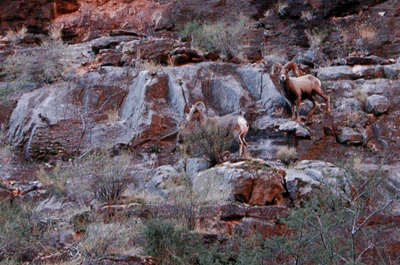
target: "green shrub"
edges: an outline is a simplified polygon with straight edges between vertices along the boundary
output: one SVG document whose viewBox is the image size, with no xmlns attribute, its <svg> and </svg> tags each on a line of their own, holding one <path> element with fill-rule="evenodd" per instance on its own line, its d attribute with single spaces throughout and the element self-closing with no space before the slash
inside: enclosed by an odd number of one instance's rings
<svg viewBox="0 0 400 265">
<path fill-rule="evenodd" d="M 169 221 L 154 219 L 150 219 L 147 223 L 143 235 L 146 243 L 144 250 L 146 254 L 161 260 L 161 264 L 193 264 L 196 259 L 199 255 L 201 250 L 200 239 L 196 234 L 191 234 Z"/>
<path fill-rule="evenodd" d="M 232 57 L 239 52 L 241 48 L 246 42 L 246 33 L 251 29 L 251 20 L 243 15 L 232 16 L 233 20 L 222 20 L 214 23 L 208 22 L 200 23 L 196 20 L 187 23 L 181 33 L 182 38 L 190 38 L 193 45 L 210 52 L 220 53 L 229 57 Z"/>
</svg>

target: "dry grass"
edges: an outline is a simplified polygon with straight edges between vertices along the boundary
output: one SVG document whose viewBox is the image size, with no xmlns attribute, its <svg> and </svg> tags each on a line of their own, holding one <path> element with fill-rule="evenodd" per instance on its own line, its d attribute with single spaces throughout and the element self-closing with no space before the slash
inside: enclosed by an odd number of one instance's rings
<svg viewBox="0 0 400 265">
<path fill-rule="evenodd" d="M 113 125 L 117 123 L 119 121 L 120 121 L 119 113 L 118 108 L 113 108 L 115 109 L 110 109 L 106 111 L 106 114 L 108 118 L 108 124 Z"/>
<path fill-rule="evenodd" d="M 89 258 L 101 258 L 106 256 L 129 254 L 134 254 L 138 255 L 141 251 L 139 247 L 132 244 L 133 240 L 141 233 L 144 227 L 140 219 L 131 218 L 131 219 L 118 223 L 112 223 L 106 224 L 102 223 L 94 223 L 89 225 L 85 237 L 79 245 L 79 250 L 82 254 L 81 259 L 85 260 Z"/>
<path fill-rule="evenodd" d="M 57 25 L 53 24 L 48 27 L 49 33 L 50 38 L 54 41 L 62 41 L 62 34 L 63 26 L 61 25 Z"/>
<path fill-rule="evenodd" d="M 305 30 L 305 33 L 307 37 L 309 40 L 310 45 L 312 48 L 316 48 L 320 47 L 322 42 L 327 35 L 327 31 L 322 29 L 313 29 L 311 30 Z"/>
<path fill-rule="evenodd" d="M 3 165 L 11 163 L 13 158 L 13 148 L 8 144 L 7 143 L 7 137 L 4 124 L 0 124 L 0 164 Z"/>
<path fill-rule="evenodd" d="M 285 164 L 289 164 L 297 160 L 297 153 L 296 148 L 292 147 L 284 146 L 280 148 L 279 148 L 276 155 L 277 159 L 281 161 L 281 162 Z"/>
<path fill-rule="evenodd" d="M 54 169 L 50 170 L 40 169 L 37 173 L 37 177 L 41 183 L 48 187 L 53 193 L 65 196 L 70 200 L 84 204 L 89 202 L 94 198 L 102 202 L 113 203 L 120 199 L 128 183 L 128 168 L 131 163 L 131 159 L 128 154 L 124 154 L 111 158 L 107 150 L 98 150 L 87 154 L 84 157 L 76 159 L 72 162 L 59 163 Z"/>
<path fill-rule="evenodd" d="M 64 194 L 66 191 L 67 182 L 69 177 L 69 174 L 61 168 L 62 164 L 61 162 L 57 164 L 53 170 L 47 172 L 44 168 L 39 169 L 36 173 L 38 180 L 45 186 L 52 187 L 52 189 L 56 191 L 57 194 Z"/>
<path fill-rule="evenodd" d="M 300 19 L 304 20 L 305 21 L 311 21 L 313 18 L 313 12 L 311 11 L 302 11 Z"/>
<path fill-rule="evenodd" d="M 363 93 L 360 89 L 357 89 L 352 91 L 353 96 L 360 102 L 362 108 L 365 108 L 366 102 L 368 98 L 368 94 L 367 93 Z"/>
<path fill-rule="evenodd" d="M 377 36 L 376 35 L 376 30 L 374 26 L 370 25 L 362 25 L 358 30 L 359 35 L 363 40 L 367 42 L 371 42 L 375 41 Z"/>
<path fill-rule="evenodd" d="M 277 4 L 277 13 L 281 15 L 284 15 L 285 14 L 285 10 L 288 6 L 288 2 L 287 4 L 286 0 L 279 0 Z"/>
<path fill-rule="evenodd" d="M 6 36 L 10 41 L 14 42 L 18 40 L 20 40 L 24 38 L 28 32 L 28 30 L 26 26 L 23 26 L 22 28 L 17 31 L 9 30 L 7 31 Z"/>
</svg>

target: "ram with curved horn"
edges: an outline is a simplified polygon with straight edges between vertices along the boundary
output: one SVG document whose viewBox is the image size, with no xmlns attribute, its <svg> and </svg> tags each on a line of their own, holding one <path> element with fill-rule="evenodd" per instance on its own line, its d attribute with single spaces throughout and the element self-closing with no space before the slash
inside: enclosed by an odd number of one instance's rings
<svg viewBox="0 0 400 265">
<path fill-rule="evenodd" d="M 283 66 L 278 63 L 274 63 L 271 73 L 272 76 L 276 76 L 277 71 L 279 75 L 279 82 L 284 96 L 289 102 L 291 106 L 292 112 L 292 119 L 300 122 L 299 109 L 300 105 L 302 101 L 307 99 L 313 102 L 314 105 L 307 116 L 311 116 L 314 112 L 318 105 L 318 104 L 314 96 L 319 95 L 326 101 L 327 105 L 327 113 L 329 114 L 331 110 L 330 107 L 330 99 L 324 92 L 321 88 L 321 83 L 319 79 L 312 75 L 308 74 L 303 76 L 299 76 L 298 66 L 293 62 L 288 62 Z M 290 77 L 289 73 L 292 69 L 298 77 Z"/>
<path fill-rule="evenodd" d="M 230 115 L 210 117 L 207 116 L 207 110 L 205 104 L 202 102 L 196 102 L 192 107 L 189 113 L 186 118 L 185 123 L 180 130 L 178 141 L 182 142 L 182 138 L 186 138 L 184 136 L 193 133 L 193 124 L 198 124 L 202 128 L 210 133 L 220 130 L 221 131 L 226 132 L 231 135 L 233 139 L 238 139 L 239 143 L 239 156 L 243 156 L 247 151 L 248 147 L 246 142 L 245 137 L 249 129 L 249 125 L 247 121 L 243 116 L 239 115 Z"/>
</svg>

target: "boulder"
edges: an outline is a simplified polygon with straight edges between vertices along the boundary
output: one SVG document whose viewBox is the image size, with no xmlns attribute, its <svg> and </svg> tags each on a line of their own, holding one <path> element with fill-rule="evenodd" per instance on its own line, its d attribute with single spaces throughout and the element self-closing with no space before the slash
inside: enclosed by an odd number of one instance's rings
<svg viewBox="0 0 400 265">
<path fill-rule="evenodd" d="M 366 131 L 364 128 L 358 128 L 356 129 L 348 127 L 338 128 L 338 140 L 340 143 L 352 145 L 356 145 L 365 143 L 366 141 L 367 136 Z"/>
<path fill-rule="evenodd" d="M 135 60 L 145 60 L 153 62 L 157 64 L 165 65 L 169 65 L 169 55 L 170 51 L 174 49 L 174 45 L 178 42 L 170 39 L 156 38 L 142 38 L 123 43 L 121 50 L 122 58 L 122 62 L 126 65 L 134 65 Z"/>
<path fill-rule="evenodd" d="M 371 56 L 350 56 L 346 58 L 346 64 L 350 66 L 359 65 L 386 65 L 391 64 L 390 60 L 374 55 L 369 55 Z"/>
<path fill-rule="evenodd" d="M 306 138 L 310 137 L 310 133 L 308 129 L 301 124 L 295 121 L 290 120 L 281 118 L 273 118 L 270 116 L 264 115 L 266 116 L 261 116 L 257 118 L 254 124 L 254 128 L 261 131 L 280 132 L 278 131 L 289 133 L 293 133 L 298 137 L 302 138 Z"/>
<path fill-rule="evenodd" d="M 298 162 L 294 168 L 290 168 L 286 170 L 286 174 L 285 181 L 291 198 L 296 205 L 303 200 L 303 198 L 313 191 L 314 188 L 318 188 L 322 185 L 328 185 L 334 193 L 339 193 L 344 185 L 342 180 L 346 174 L 344 170 L 328 162 L 315 160 L 304 160 Z"/>
<path fill-rule="evenodd" d="M 391 89 L 391 84 L 386 81 L 388 80 L 379 78 L 380 79 L 366 80 L 365 81 L 361 86 L 361 93 L 369 95 L 376 94 L 383 94 L 387 92 Z"/>
<path fill-rule="evenodd" d="M 369 79 L 383 78 L 384 76 L 384 67 L 381 65 L 374 65 L 366 66 L 356 65 L 358 66 L 354 66 L 352 70 L 354 73 L 354 78 L 356 79 L 360 78 Z"/>
<path fill-rule="evenodd" d="M 311 73 L 318 77 L 321 81 L 336 80 L 350 80 L 362 78 L 369 79 L 378 78 L 382 78 L 384 75 L 384 67 L 380 65 L 374 65 L 364 66 L 358 65 L 353 67 L 345 66 L 335 66 L 317 69 L 312 69 Z"/>
<path fill-rule="evenodd" d="M 249 169 L 253 168 L 244 162 L 232 163 L 227 162 L 221 165 L 202 172 L 193 179 L 193 190 L 201 199 L 203 203 L 219 203 L 229 201 L 235 201 L 255 205 L 285 205 L 288 203 L 287 199 L 284 195 L 286 191 L 283 182 L 284 172 L 280 170 L 272 168 L 268 170 L 259 170 L 255 173 Z"/>
<path fill-rule="evenodd" d="M 354 98 L 340 98 L 334 102 L 334 106 L 335 106 L 334 110 L 332 114 L 336 117 L 337 117 L 348 114 L 348 113 L 360 111 L 362 110 L 358 100 Z"/>
<path fill-rule="evenodd" d="M 121 35 L 123 36 L 111 36 L 109 37 L 105 36 L 91 41 L 91 50 L 96 54 L 100 52 L 100 50 L 107 49 L 112 49 L 114 48 L 122 42 L 127 42 L 131 41 L 136 37 L 132 36 L 127 36 Z"/>
<path fill-rule="evenodd" d="M 314 69 L 310 72 L 317 77 L 322 81 L 335 80 L 355 79 L 355 75 L 351 68 L 347 66 L 332 66 L 334 67 L 329 67 L 318 69 Z"/>
<path fill-rule="evenodd" d="M 377 95 L 375 94 L 368 97 L 366 103 L 366 110 L 369 114 L 370 113 L 377 115 L 387 112 L 390 107 L 390 103 L 387 97 L 381 95 Z"/>
<path fill-rule="evenodd" d="M 265 238 L 281 233 L 280 228 L 277 222 L 278 218 L 286 216 L 288 211 L 288 207 L 270 206 L 265 206 L 247 207 L 242 205 L 232 204 L 224 204 L 220 205 L 204 206 L 200 208 L 195 219 L 195 230 L 208 234 L 225 235 L 238 235 L 245 238 L 248 238 L 256 234 L 261 234 Z"/>
<path fill-rule="evenodd" d="M 7 135 L 12 145 L 24 148 L 25 158 L 46 161 L 51 157 L 66 159 L 90 148 L 102 145 L 106 142 L 115 145 L 133 146 L 164 145 L 171 147 L 175 145 L 173 136 L 185 116 L 185 109 L 196 101 L 205 101 L 210 116 L 242 113 L 247 118 L 254 118 L 255 100 L 259 101 L 263 108 L 271 110 L 282 97 L 276 90 L 267 74 L 260 72 L 260 67 L 241 66 L 225 63 L 203 62 L 199 64 L 140 71 L 132 68 L 104 66 L 95 71 L 88 72 L 78 76 L 64 75 L 65 81 L 48 85 L 23 95 L 19 100 L 11 115 Z M 300 132 L 302 127 L 291 128 L 306 138 L 306 133 Z M 70 60 L 80 57 L 72 51 Z M 275 122 L 273 126 L 280 124 Z"/>
<path fill-rule="evenodd" d="M 400 77 L 400 62 L 396 63 L 398 64 L 386 65 L 384 67 L 384 73 L 386 78 L 393 79 L 399 79 Z"/>
<path fill-rule="evenodd" d="M 178 66 L 189 63 L 195 63 L 203 61 L 205 59 L 201 56 L 200 56 L 198 52 L 189 48 L 183 47 L 178 47 L 171 51 L 170 54 L 171 61 L 174 66 Z"/>
</svg>

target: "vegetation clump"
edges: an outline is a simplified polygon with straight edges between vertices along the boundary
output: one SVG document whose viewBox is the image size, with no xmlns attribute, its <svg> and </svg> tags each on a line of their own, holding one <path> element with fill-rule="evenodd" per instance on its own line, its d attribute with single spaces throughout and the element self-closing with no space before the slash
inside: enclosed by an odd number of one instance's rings
<svg viewBox="0 0 400 265">
<path fill-rule="evenodd" d="M 193 45 L 209 52 L 219 53 L 230 58 L 237 54 L 246 43 L 246 34 L 251 28 L 251 20 L 243 15 L 233 16 L 236 19 L 233 21 L 225 19 L 213 23 L 211 22 L 200 22 L 196 20 L 187 23 L 181 32 L 181 37 L 190 39 Z"/>
</svg>

